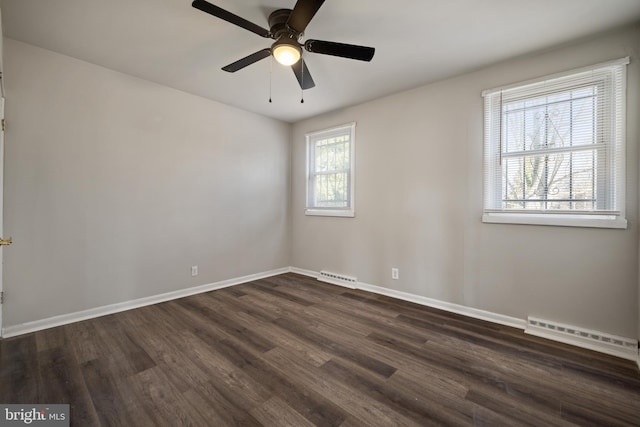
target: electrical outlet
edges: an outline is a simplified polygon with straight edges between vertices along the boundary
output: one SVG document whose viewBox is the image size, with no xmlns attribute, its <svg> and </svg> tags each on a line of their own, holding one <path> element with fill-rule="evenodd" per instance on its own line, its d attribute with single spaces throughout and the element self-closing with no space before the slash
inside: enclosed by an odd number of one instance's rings
<svg viewBox="0 0 640 427">
<path fill-rule="evenodd" d="M 399 279 L 399 269 L 397 268 L 393 268 L 392 267 L 391 272 L 392 279 L 397 280 Z"/>
<path fill-rule="evenodd" d="M 198 266 L 196 265 L 191 267 L 191 276 L 193 277 L 198 276 Z"/>
</svg>

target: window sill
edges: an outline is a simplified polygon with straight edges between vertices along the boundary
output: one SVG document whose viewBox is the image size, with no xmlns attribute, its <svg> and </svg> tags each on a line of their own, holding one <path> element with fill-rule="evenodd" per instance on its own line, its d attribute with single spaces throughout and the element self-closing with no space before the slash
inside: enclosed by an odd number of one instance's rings
<svg viewBox="0 0 640 427">
<path fill-rule="evenodd" d="M 561 214 L 530 214 L 499 212 L 483 213 L 482 223 L 514 224 L 577 227 L 602 228 L 623 229 L 627 229 L 627 221 L 624 217 L 616 215 L 583 215 L 577 214 L 573 215 Z"/>
<path fill-rule="evenodd" d="M 305 215 L 312 216 L 321 216 L 342 217 L 355 217 L 355 212 L 352 210 L 327 209 L 316 209 L 307 208 L 305 211 Z"/>
</svg>

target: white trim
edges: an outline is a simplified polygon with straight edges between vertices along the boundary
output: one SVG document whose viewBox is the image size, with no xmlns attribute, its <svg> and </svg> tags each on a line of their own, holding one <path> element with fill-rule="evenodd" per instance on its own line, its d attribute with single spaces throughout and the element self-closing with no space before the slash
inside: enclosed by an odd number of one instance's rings
<svg viewBox="0 0 640 427">
<path fill-rule="evenodd" d="M 4 50 L 3 37 L 0 37 L 0 75 L 2 75 L 4 71 L 4 63 L 3 59 L 4 55 Z M 5 98 L 4 78 L 0 78 L 0 97 Z M 0 12 L 0 35 L 4 34 L 3 32 L 3 28 L 1 23 L 2 21 L 2 17 Z"/>
<path fill-rule="evenodd" d="M 526 326 L 526 321 L 522 319 L 517 318 L 470 307 L 417 295 L 364 283 L 359 281 L 356 288 L 359 289 L 426 306 L 470 317 L 524 330 Z"/>
<path fill-rule="evenodd" d="M 304 137 L 307 138 L 313 136 L 318 136 L 326 138 L 331 136 L 334 134 L 341 135 L 344 128 L 349 127 L 355 128 L 357 122 L 353 121 L 349 122 L 343 124 L 334 126 L 330 128 L 313 131 L 307 132 Z"/>
<path fill-rule="evenodd" d="M 299 268 L 295 267 L 289 267 L 289 272 L 298 274 L 303 275 L 317 279 L 319 275 L 319 274 L 320 273 L 309 270 Z"/>
<path fill-rule="evenodd" d="M 5 156 L 5 131 L 0 127 L 0 236 L 4 236 L 3 221 L 3 205 L 4 183 L 4 173 L 3 175 Z M 0 120 L 3 124 L 5 117 L 5 105 L 4 90 L 2 87 L 4 79 L 1 78 L 2 69 L 1 58 L 2 51 L 1 48 L 2 38 L 0 32 L 0 96 Z M 0 299 L 2 299 L 3 291 L 3 268 L 4 250 L 5 252 L 4 246 L 0 246 Z M 3 337 L 2 329 L 3 321 L 3 315 L 4 311 L 3 302 L 0 302 L 0 338 Z M 0 31 L 2 29 L 0 23 Z"/>
<path fill-rule="evenodd" d="M 320 131 L 309 132 L 305 134 L 306 157 L 305 211 L 305 215 L 312 216 L 351 217 L 355 217 L 355 149 L 356 137 L 355 135 L 356 121 L 344 124 Z M 350 128 L 350 138 L 349 143 L 350 147 L 349 172 L 348 172 L 350 181 L 349 190 L 349 206 L 341 209 L 323 208 L 319 208 L 315 206 L 309 206 L 310 192 L 311 159 L 310 146 L 313 138 L 321 139 L 330 137 L 333 135 L 343 135 L 346 128 Z"/>
<path fill-rule="evenodd" d="M 305 208 L 305 215 L 312 216 L 321 216 L 344 217 L 355 217 L 355 212 L 351 209 L 340 210 L 334 209 L 325 209 L 309 208 Z"/>
<path fill-rule="evenodd" d="M 579 327 L 545 319 L 529 316 L 528 319 L 528 328 L 539 328 L 553 334 L 564 334 L 593 342 L 601 342 L 616 349 L 625 349 L 628 353 L 629 349 L 635 356 L 638 345 L 638 340 L 624 337 L 586 328 Z"/>
<path fill-rule="evenodd" d="M 487 212 L 482 215 L 482 223 L 509 224 L 540 225 L 557 226 L 566 226 L 579 227 L 598 228 L 627 229 L 627 221 L 624 217 L 612 215 L 599 215 L 593 214 L 585 215 L 581 214 L 571 215 L 564 215 L 560 214 L 556 215 L 540 213 L 540 214 L 533 213 L 529 214 L 505 212 Z"/>
<path fill-rule="evenodd" d="M 484 133 L 483 197 L 484 211 L 482 222 L 516 224 L 545 225 L 626 229 L 625 208 L 625 175 L 626 113 L 625 106 L 627 65 L 630 61 L 628 57 L 554 74 L 483 91 L 485 128 Z M 504 195 L 503 158 L 514 159 L 591 149 L 599 158 L 603 153 L 608 161 L 599 163 L 598 168 L 602 168 L 595 189 L 598 194 L 593 213 L 596 220 L 584 219 L 580 212 L 569 213 L 560 218 L 561 212 L 534 211 L 539 214 L 549 215 L 550 219 L 518 214 L 504 207 Z M 600 126 L 606 133 L 598 136 L 605 138 L 597 143 L 570 147 L 544 148 L 503 153 L 503 120 L 505 116 L 504 105 L 559 91 L 563 92 L 574 89 L 578 83 L 585 86 L 602 85 L 602 101 L 606 108 L 594 116 Z M 604 212 L 603 208 L 618 211 L 618 217 L 611 217 L 609 212 Z M 496 210 L 506 215 L 500 217 L 492 213 Z"/>
<path fill-rule="evenodd" d="M 169 292 L 161 294 L 103 306 L 66 314 L 60 315 L 3 328 L 2 334 L 3 338 L 7 338 L 67 324 L 90 319 L 172 300 L 228 287 L 256 280 L 289 272 L 290 268 L 287 267 L 225 280 L 203 285 Z"/>
<path fill-rule="evenodd" d="M 362 290 L 442 310 L 494 323 L 516 328 L 522 330 L 526 333 L 543 338 L 619 357 L 628 360 L 636 361 L 640 369 L 640 354 L 637 349 L 629 351 L 614 349 L 605 343 L 599 343 L 586 340 L 582 341 L 576 336 L 574 340 L 569 336 L 551 334 L 540 328 L 535 328 L 528 324 L 527 320 L 500 314 L 444 301 L 386 288 L 357 281 L 356 289 Z M 289 267 L 291 272 L 317 278 L 320 273 L 294 267 Z M 630 338 L 618 337 L 625 341 L 638 341 Z M 342 283 L 334 284 L 347 288 L 352 288 Z"/>
<path fill-rule="evenodd" d="M 611 355 L 625 359 L 635 361 L 638 355 L 637 341 L 629 338 L 610 335 L 602 333 L 598 331 L 587 331 L 594 334 L 608 336 L 629 344 L 633 344 L 633 348 L 623 345 L 615 345 L 591 339 L 552 330 L 528 323 L 524 331 L 525 333 L 563 343 Z M 573 327 L 566 325 L 561 325 L 566 329 L 570 329 Z"/>
<path fill-rule="evenodd" d="M 544 81 L 556 79 L 569 76 L 575 74 L 592 71 L 618 65 L 628 65 L 630 62 L 630 56 L 619 59 L 569 70 L 545 76 L 541 78 L 536 78 L 524 81 L 489 89 L 482 91 L 482 96 L 485 97 L 493 93 L 503 91 L 507 91 L 514 88 L 527 86 L 533 84 L 539 83 Z"/>
<path fill-rule="evenodd" d="M 328 278 L 322 276 L 318 276 L 317 279 L 319 281 L 351 289 L 358 289 L 357 285 L 352 285 L 342 281 L 334 279 Z"/>
<path fill-rule="evenodd" d="M 615 195 L 618 208 L 622 213 L 626 213 L 626 180 L 627 174 L 626 165 L 627 153 L 626 155 L 627 139 L 627 78 L 628 70 L 625 66 L 622 71 L 621 91 L 624 101 L 625 102 L 616 102 L 620 108 L 619 115 L 620 122 L 618 126 L 614 126 L 615 130 L 620 130 L 621 136 L 621 146 L 614 145 L 615 149 L 621 149 L 623 159 L 616 169 L 617 176 L 615 178 L 617 184 L 617 190 Z M 625 65 L 630 63 L 629 56 L 619 61 Z"/>
</svg>

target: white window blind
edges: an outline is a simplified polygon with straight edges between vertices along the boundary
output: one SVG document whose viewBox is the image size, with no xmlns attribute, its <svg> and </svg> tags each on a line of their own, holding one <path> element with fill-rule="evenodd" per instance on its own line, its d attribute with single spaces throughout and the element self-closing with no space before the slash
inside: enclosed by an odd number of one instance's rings
<svg viewBox="0 0 640 427">
<path fill-rule="evenodd" d="M 307 204 L 305 212 L 309 215 L 348 216 L 354 216 L 353 203 L 353 181 L 355 142 L 355 122 L 347 125 L 312 133 L 306 135 L 307 145 Z"/>
<path fill-rule="evenodd" d="M 484 222 L 539 223 L 543 224 L 616 227 L 626 226 L 624 215 L 625 98 L 626 66 L 630 60 L 624 59 L 534 81 L 483 92 L 485 107 L 484 163 Z"/>
</svg>

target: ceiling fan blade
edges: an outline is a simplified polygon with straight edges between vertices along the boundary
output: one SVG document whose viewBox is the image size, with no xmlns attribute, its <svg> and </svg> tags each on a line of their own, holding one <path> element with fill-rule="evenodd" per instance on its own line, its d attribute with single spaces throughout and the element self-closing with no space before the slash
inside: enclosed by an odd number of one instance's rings
<svg viewBox="0 0 640 427">
<path fill-rule="evenodd" d="M 371 61 L 375 52 L 375 48 L 341 43 L 310 39 L 305 42 L 304 46 L 307 51 L 314 53 L 325 54 L 358 60 L 365 61 Z"/>
<path fill-rule="evenodd" d="M 193 7 L 233 24 L 266 38 L 270 37 L 270 32 L 267 30 L 249 21 L 223 9 L 204 0 L 195 0 L 191 3 Z"/>
<path fill-rule="evenodd" d="M 303 32 L 313 17 L 325 1 L 323 0 L 298 0 L 288 19 L 287 24 L 288 26 L 299 33 Z"/>
<path fill-rule="evenodd" d="M 301 59 L 291 66 L 292 69 L 300 85 L 303 90 L 309 89 L 315 87 L 315 84 L 311 76 L 307 66 L 303 59 Z"/>
<path fill-rule="evenodd" d="M 222 70 L 233 73 L 254 63 L 270 56 L 271 52 L 270 48 L 265 48 L 248 56 L 243 58 L 228 65 L 222 68 Z"/>
</svg>

